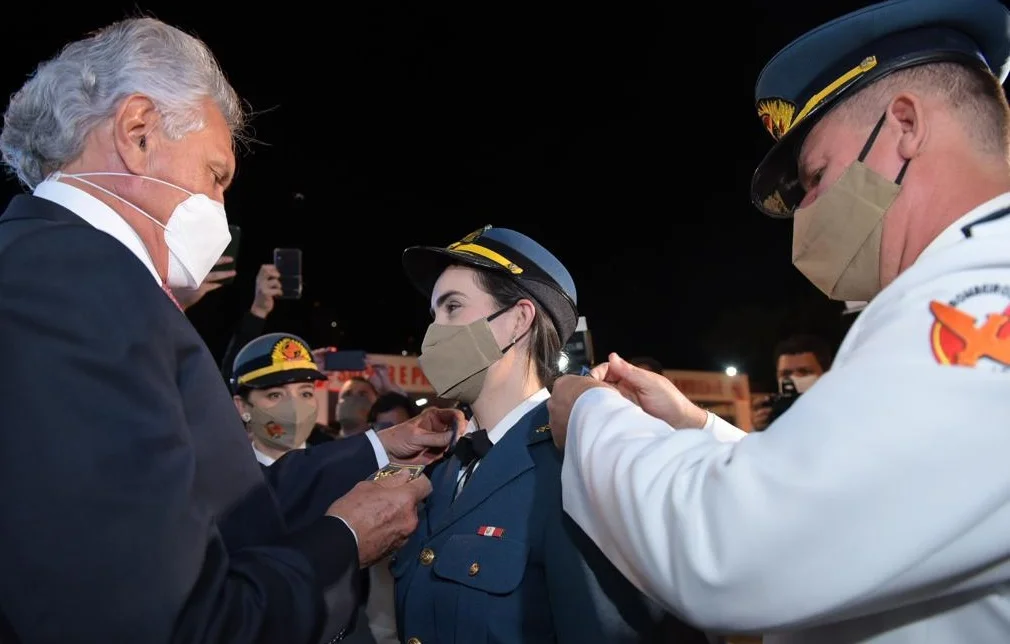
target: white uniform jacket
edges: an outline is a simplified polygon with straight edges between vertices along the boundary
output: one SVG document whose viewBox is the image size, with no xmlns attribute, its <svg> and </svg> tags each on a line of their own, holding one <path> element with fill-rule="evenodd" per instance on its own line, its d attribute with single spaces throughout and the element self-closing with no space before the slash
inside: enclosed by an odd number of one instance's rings
<svg viewBox="0 0 1010 644">
<path fill-rule="evenodd" d="M 765 642 L 928 644 L 1005 644 L 1010 638 L 1010 215 L 996 216 L 1010 205 L 1010 192 L 978 207 L 940 235 L 913 265 L 871 302 L 851 328 L 830 371 L 764 432 L 726 443 L 713 431 L 675 431 L 608 389 L 593 388 L 578 398 L 571 415 L 563 471 L 564 508 L 630 580 L 669 609 L 701 627 L 723 632 L 773 633 Z M 725 435 L 733 430 L 719 419 L 712 427 Z"/>
</svg>

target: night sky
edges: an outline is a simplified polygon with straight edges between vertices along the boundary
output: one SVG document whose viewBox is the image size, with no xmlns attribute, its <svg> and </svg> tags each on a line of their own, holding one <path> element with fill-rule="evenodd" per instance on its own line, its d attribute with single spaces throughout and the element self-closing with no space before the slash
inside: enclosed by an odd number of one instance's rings
<svg viewBox="0 0 1010 644">
<path fill-rule="evenodd" d="M 0 83 L 6 95 L 15 91 L 41 60 L 92 29 L 141 10 L 194 33 L 211 45 L 236 89 L 253 107 L 255 145 L 240 157 L 237 180 L 225 200 L 230 220 L 244 229 L 237 282 L 211 294 L 189 312 L 214 354 L 221 355 L 235 321 L 251 303 L 255 273 L 278 246 L 304 250 L 304 299 L 279 303 L 267 329 L 301 334 L 313 345 L 383 352 L 417 351 L 429 318 L 426 304 L 401 275 L 400 252 L 411 244 L 445 245 L 486 223 L 528 233 L 554 252 L 574 275 L 599 359 L 608 351 L 658 357 L 667 368 L 717 370 L 733 363 L 761 383 L 770 380 L 772 346 L 787 332 L 812 331 L 838 343 L 846 326 L 840 305 L 821 296 L 790 264 L 791 224 L 766 218 L 750 206 L 748 188 L 752 171 L 772 142 L 754 114 L 753 84 L 762 66 L 776 51 L 808 28 L 870 2 L 756 0 L 730 3 L 591 3 L 591 10 L 568 3 L 416 3 L 362 2 L 265 4 L 262 12 L 245 2 L 226 12 L 222 5 L 167 2 L 82 4 L 22 10 L 8 39 Z M 2 184 L 4 202 L 21 188 L 10 178 Z"/>
</svg>

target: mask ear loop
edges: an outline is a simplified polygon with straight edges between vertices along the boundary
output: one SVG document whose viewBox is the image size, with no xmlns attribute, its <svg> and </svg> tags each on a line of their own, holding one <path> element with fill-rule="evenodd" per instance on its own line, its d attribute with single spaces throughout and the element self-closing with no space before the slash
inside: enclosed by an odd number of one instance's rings
<svg viewBox="0 0 1010 644">
<path fill-rule="evenodd" d="M 487 317 L 486 319 L 489 323 L 504 313 L 517 305 L 520 300 L 516 300 L 516 301 Z M 500 350 L 503 354 L 513 347 L 517 342 L 528 334 L 532 328 L 532 326 L 525 332 L 518 336 L 513 336 L 512 341 Z"/>
<path fill-rule="evenodd" d="M 864 162 L 881 130 L 886 118 L 886 112 L 880 118 L 873 129 L 862 149 L 857 159 L 860 163 Z M 906 159 L 895 180 L 895 185 L 901 185 L 903 179 L 910 161 L 910 159 Z"/>
</svg>

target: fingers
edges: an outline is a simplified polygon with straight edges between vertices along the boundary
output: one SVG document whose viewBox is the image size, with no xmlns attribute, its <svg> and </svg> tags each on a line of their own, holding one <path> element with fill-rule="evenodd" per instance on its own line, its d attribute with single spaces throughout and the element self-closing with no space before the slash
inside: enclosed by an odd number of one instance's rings
<svg viewBox="0 0 1010 644">
<path fill-rule="evenodd" d="M 457 409 L 441 408 L 432 407 L 421 413 L 417 418 L 417 424 L 421 427 L 430 431 L 437 432 L 445 432 L 451 430 L 458 430 L 466 425 L 466 418 L 462 411 Z"/>
<path fill-rule="evenodd" d="M 278 270 L 275 265 L 271 264 L 265 264 L 260 267 L 258 275 L 260 277 L 274 277 L 279 278 L 280 274 Z"/>
<path fill-rule="evenodd" d="M 609 363 L 605 362 L 596 366 L 591 370 L 589 376 L 595 379 L 606 382 L 606 378 L 609 371 Z"/>
<path fill-rule="evenodd" d="M 260 285 L 260 291 L 264 294 L 274 296 L 280 295 L 283 289 L 279 281 L 275 279 L 271 279 Z"/>
<path fill-rule="evenodd" d="M 273 264 L 266 264 L 261 266 L 256 283 L 257 291 L 262 294 L 276 297 L 282 294 L 282 287 L 280 283 L 280 273 Z"/>
<path fill-rule="evenodd" d="M 416 503 L 420 503 L 432 493 L 432 486 L 429 479 L 424 475 L 404 484 L 404 488 L 412 494 Z"/>
<path fill-rule="evenodd" d="M 553 427 L 556 424 L 554 419 L 560 415 L 559 403 L 555 402 L 557 401 L 552 392 L 552 396 L 548 399 L 547 404 L 550 425 Z"/>
<path fill-rule="evenodd" d="M 611 353 L 609 357 L 608 382 L 625 382 L 631 385 L 638 386 L 649 382 L 649 374 L 653 373 L 630 364 L 616 353 Z"/>
<path fill-rule="evenodd" d="M 230 256 L 224 256 L 220 257 L 214 265 L 217 266 L 234 262 L 234 258 Z"/>
<path fill-rule="evenodd" d="M 399 471 L 392 475 L 379 479 L 374 483 L 385 489 L 402 488 L 405 494 L 408 494 L 410 499 L 416 503 L 420 502 L 428 496 L 432 491 L 432 487 L 429 479 L 423 474 L 411 481 L 411 472 L 405 469 Z"/>
<path fill-rule="evenodd" d="M 205 282 L 218 282 L 222 280 L 232 278 L 236 276 L 237 272 L 234 270 L 228 270 L 224 271 L 212 271 L 206 276 Z"/>
<path fill-rule="evenodd" d="M 626 377 L 628 373 L 628 369 L 631 365 L 625 361 L 616 353 L 611 353 L 608 357 L 608 362 L 599 365 L 593 370 L 603 368 L 603 381 L 609 383 L 615 383 L 619 382 Z"/>
<path fill-rule="evenodd" d="M 412 445 L 429 449 L 435 448 L 439 449 L 443 449 L 449 445 L 453 436 L 452 432 L 444 431 L 435 432 L 425 431 L 415 433 L 411 440 Z"/>
</svg>

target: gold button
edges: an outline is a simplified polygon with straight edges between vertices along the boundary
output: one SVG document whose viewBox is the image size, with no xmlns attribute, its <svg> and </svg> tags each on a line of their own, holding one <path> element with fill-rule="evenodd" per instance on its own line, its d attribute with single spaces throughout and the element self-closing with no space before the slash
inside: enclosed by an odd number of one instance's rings
<svg viewBox="0 0 1010 644">
<path fill-rule="evenodd" d="M 435 552 L 430 548 L 424 548 L 420 553 L 419 558 L 420 564 L 427 566 L 432 564 L 435 558 Z"/>
<path fill-rule="evenodd" d="M 472 576 L 476 576 L 480 569 L 479 563 L 475 562 L 470 566 L 469 571 L 469 575 Z"/>
<path fill-rule="evenodd" d="M 421 640 L 415 637 L 411 637 L 407 642 L 407 644 L 422 644 Z"/>
</svg>

